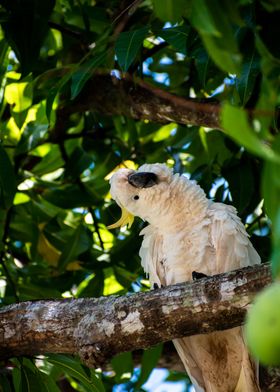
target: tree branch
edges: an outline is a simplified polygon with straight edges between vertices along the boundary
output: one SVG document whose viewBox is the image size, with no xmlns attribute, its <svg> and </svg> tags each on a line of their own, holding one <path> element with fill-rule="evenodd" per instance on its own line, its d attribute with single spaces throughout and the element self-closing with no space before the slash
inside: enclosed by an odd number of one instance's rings
<svg viewBox="0 0 280 392">
<path fill-rule="evenodd" d="M 230 328 L 243 324 L 247 306 L 259 290 L 271 282 L 270 268 L 268 264 L 262 264 L 196 281 L 175 285 L 145 293 L 140 293 L 118 297 L 114 296 L 107 297 L 78 299 L 29 301 L 0 308 L 0 359 L 23 355 L 31 355 L 47 353 L 59 353 L 78 354 L 88 366 L 100 366 L 117 353 L 148 347 L 163 341 L 167 341 L 176 338 Z"/>
<path fill-rule="evenodd" d="M 90 110 L 108 115 L 124 115 L 136 119 L 145 119 L 163 124 L 171 122 L 175 122 L 179 124 L 186 124 L 202 126 L 221 129 L 220 119 L 219 121 L 220 106 L 217 104 L 191 98 L 186 99 L 172 94 L 159 88 L 152 86 L 141 80 L 133 80 L 128 75 L 119 79 L 111 75 L 96 74 L 87 82 L 83 90 L 74 101 L 68 100 L 64 107 L 63 104 L 57 112 L 57 122 L 55 128 L 52 133 L 54 136 L 63 133 L 61 130 L 65 129 L 70 114 Z"/>
</svg>

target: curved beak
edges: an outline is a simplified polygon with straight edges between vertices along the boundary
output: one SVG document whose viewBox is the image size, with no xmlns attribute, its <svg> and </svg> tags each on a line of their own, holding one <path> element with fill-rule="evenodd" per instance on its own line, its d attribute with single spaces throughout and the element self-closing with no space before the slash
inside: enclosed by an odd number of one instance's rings
<svg viewBox="0 0 280 392">
<path fill-rule="evenodd" d="M 151 172 L 138 172 L 140 173 L 135 172 L 137 173 L 133 173 L 128 176 L 128 180 L 129 184 L 137 188 L 148 188 L 153 186 L 157 184 L 158 182 L 158 178 L 156 174 Z"/>
</svg>

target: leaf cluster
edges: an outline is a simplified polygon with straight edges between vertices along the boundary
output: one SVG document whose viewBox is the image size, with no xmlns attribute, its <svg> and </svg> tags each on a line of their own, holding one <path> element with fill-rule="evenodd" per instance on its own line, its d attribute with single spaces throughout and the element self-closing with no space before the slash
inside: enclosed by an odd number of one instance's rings
<svg viewBox="0 0 280 392">
<path fill-rule="evenodd" d="M 1 306 L 18 301 L 67 297 L 94 297 L 148 290 L 149 286 L 140 266 L 138 252 L 141 241 L 137 235 L 144 224 L 137 219 L 132 229 L 110 231 L 105 227 L 118 219 L 120 212 L 110 198 L 108 180 L 113 171 L 120 167 L 136 168 L 144 162 L 165 162 L 177 172 L 187 174 L 201 185 L 210 199 L 235 205 L 255 245 L 265 262 L 270 257 L 272 232 L 272 263 L 275 276 L 280 274 L 280 191 L 279 96 L 280 53 L 277 38 L 280 9 L 278 2 L 273 0 L 147 0 L 143 1 L 41 0 L 0 0 L 0 286 Z M 210 102 L 221 106 L 221 131 L 192 125 L 160 124 L 145 120 L 136 120 L 125 113 L 107 115 L 96 110 L 94 102 L 85 110 L 79 106 L 79 100 L 94 74 L 114 74 L 117 80 L 127 76 L 136 83 L 139 78 L 154 87 L 185 98 L 194 97 L 201 103 Z M 131 382 L 126 386 L 139 391 L 156 363 L 161 350 L 153 349 L 149 354 L 143 353 L 142 370 L 130 381 L 133 370 L 132 354 L 122 354 L 112 362 L 112 372 L 102 374 L 86 368 L 75 358 L 51 355 L 45 359 L 16 359 L 4 364 L 5 371 L 0 372 L 0 391 L 35 391 L 40 390 L 56 391 L 70 385 L 75 391 L 110 390 L 115 384 Z M 71 107 L 68 115 L 62 115 L 63 109 Z M 103 106 L 115 106 L 116 101 Z"/>
</svg>

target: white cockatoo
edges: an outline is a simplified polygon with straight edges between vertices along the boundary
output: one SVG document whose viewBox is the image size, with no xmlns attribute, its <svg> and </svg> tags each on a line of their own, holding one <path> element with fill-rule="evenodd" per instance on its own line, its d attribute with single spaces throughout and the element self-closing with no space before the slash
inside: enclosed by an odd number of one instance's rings
<svg viewBox="0 0 280 392">
<path fill-rule="evenodd" d="M 196 183 L 179 174 L 174 174 L 165 164 L 144 164 L 136 171 L 128 169 L 119 169 L 110 179 L 112 197 L 122 209 L 122 215 L 119 221 L 108 227 L 113 228 L 132 224 L 135 215 L 150 223 L 139 233 L 144 236 L 140 251 L 141 263 L 150 280 L 151 285 L 163 286 L 192 280 L 192 272 L 196 271 L 208 275 L 213 275 L 255 264 L 260 263 L 260 258 L 250 241 L 243 225 L 234 207 L 220 203 L 216 203 L 206 198 L 204 191 Z M 258 384 L 257 364 L 251 359 L 245 346 L 241 326 L 228 330 L 192 336 L 174 340 L 175 346 L 197 392 L 253 392 L 260 391 Z"/>
</svg>

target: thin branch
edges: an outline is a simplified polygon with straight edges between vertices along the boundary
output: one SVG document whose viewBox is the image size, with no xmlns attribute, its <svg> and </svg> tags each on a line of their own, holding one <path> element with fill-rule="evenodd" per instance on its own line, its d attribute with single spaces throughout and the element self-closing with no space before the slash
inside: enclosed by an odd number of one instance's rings
<svg viewBox="0 0 280 392">
<path fill-rule="evenodd" d="M 73 29 L 69 27 L 64 25 L 64 26 L 52 21 L 48 21 L 48 26 L 53 29 L 60 31 L 62 33 L 72 37 L 79 40 L 84 40 L 81 32 L 74 30 Z"/>
<path fill-rule="evenodd" d="M 118 20 L 119 22 L 116 26 L 113 34 L 112 39 L 115 40 L 119 34 L 123 31 L 130 18 L 131 17 L 142 0 L 133 0 L 132 3 L 125 7 L 116 17 L 113 21 L 112 23 L 115 24 Z"/>
<path fill-rule="evenodd" d="M 98 223 L 94 210 L 90 207 L 89 206 L 88 211 L 91 215 L 93 222 L 95 230 L 95 231 L 97 234 L 102 250 L 104 250 L 104 245 L 100 232 L 98 225 Z"/>
</svg>

